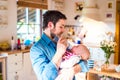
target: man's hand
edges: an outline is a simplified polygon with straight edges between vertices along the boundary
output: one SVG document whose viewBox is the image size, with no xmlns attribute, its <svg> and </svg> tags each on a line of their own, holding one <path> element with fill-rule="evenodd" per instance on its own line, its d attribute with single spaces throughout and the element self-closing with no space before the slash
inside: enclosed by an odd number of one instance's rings
<svg viewBox="0 0 120 80">
<path fill-rule="evenodd" d="M 67 39 L 60 37 L 57 43 L 57 49 L 55 54 L 52 60 L 52 62 L 56 64 L 57 68 L 61 67 L 60 66 L 60 62 L 61 64 L 62 57 L 66 50 L 67 46 Z"/>
<path fill-rule="evenodd" d="M 60 37 L 57 43 L 57 50 L 56 54 L 57 52 L 60 56 L 63 56 L 64 52 L 65 53 L 67 46 L 67 39 L 66 39 L 62 37 Z M 60 53 L 61 54 L 59 54 L 59 53 Z"/>
</svg>

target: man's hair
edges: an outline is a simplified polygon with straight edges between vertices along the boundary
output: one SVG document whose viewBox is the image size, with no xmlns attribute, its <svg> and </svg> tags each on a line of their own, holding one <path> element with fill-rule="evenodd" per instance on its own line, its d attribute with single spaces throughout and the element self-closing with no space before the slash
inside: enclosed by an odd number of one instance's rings
<svg viewBox="0 0 120 80">
<path fill-rule="evenodd" d="M 56 10 L 50 10 L 46 11 L 43 15 L 43 30 L 47 27 L 48 23 L 49 22 L 53 22 L 53 23 L 55 27 L 56 23 L 60 20 L 58 19 L 65 19 L 66 20 L 67 19 L 65 15 L 60 12 Z"/>
</svg>

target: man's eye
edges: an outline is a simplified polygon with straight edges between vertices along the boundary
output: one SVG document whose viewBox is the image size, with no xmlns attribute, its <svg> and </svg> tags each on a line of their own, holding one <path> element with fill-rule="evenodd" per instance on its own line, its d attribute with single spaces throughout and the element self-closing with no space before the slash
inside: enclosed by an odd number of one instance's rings
<svg viewBox="0 0 120 80">
<path fill-rule="evenodd" d="M 64 27 L 59 27 L 62 29 Z"/>
<path fill-rule="evenodd" d="M 60 26 L 60 28 L 64 28 L 64 26 Z"/>
</svg>

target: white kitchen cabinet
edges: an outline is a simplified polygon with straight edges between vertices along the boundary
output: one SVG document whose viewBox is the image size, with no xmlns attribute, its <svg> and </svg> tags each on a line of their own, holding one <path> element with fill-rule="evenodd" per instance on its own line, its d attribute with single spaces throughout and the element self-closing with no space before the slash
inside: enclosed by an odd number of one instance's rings
<svg viewBox="0 0 120 80">
<path fill-rule="evenodd" d="M 23 70 L 22 72 L 23 68 L 23 54 L 21 53 L 14 53 L 16 54 L 12 54 L 8 55 L 7 60 L 7 80 L 23 80 Z"/>
<path fill-rule="evenodd" d="M 20 71 L 8 72 L 7 75 L 7 80 L 25 80 L 23 78 L 23 74 L 22 70 Z"/>
<path fill-rule="evenodd" d="M 18 53 L 14 54 L 8 55 L 7 62 L 7 72 L 11 72 L 19 70 L 22 70 L 23 65 L 22 67 L 23 62 L 23 58 L 22 53 Z"/>
<path fill-rule="evenodd" d="M 7 80 L 37 80 L 37 79 L 32 68 L 31 61 L 30 62 L 29 51 L 28 53 L 24 53 L 20 52 L 22 53 L 17 53 L 8 55 L 7 60 Z"/>
<path fill-rule="evenodd" d="M 23 59 L 24 59 L 23 67 L 24 65 L 23 69 L 24 77 L 23 76 L 24 80 L 37 80 L 36 76 L 33 70 L 30 59 L 30 53 L 29 52 L 27 53 L 23 53 L 24 57 Z"/>
</svg>

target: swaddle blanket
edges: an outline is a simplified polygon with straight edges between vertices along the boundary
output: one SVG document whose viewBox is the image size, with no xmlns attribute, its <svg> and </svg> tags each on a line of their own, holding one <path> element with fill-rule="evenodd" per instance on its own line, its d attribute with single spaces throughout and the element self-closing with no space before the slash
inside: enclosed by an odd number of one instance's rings
<svg viewBox="0 0 120 80">
<path fill-rule="evenodd" d="M 73 66 L 79 62 L 81 58 L 81 57 L 75 54 L 68 51 L 67 50 L 63 56 L 62 62 L 61 63 L 60 68 L 69 68 Z"/>
</svg>

